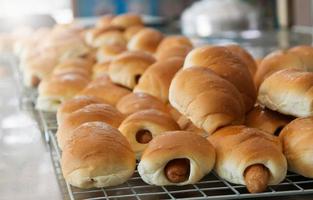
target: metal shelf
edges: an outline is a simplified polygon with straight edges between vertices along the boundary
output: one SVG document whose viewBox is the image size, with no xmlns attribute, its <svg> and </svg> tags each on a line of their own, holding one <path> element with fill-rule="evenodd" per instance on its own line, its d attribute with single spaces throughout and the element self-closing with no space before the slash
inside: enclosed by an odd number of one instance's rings
<svg viewBox="0 0 313 200">
<path fill-rule="evenodd" d="M 285 196 L 307 194 L 313 194 L 313 179 L 309 179 L 294 173 L 288 173 L 288 174 L 283 182 L 277 185 L 268 187 L 266 192 L 255 194 L 249 193 L 243 185 L 237 185 L 229 183 L 219 177 L 213 172 L 204 177 L 201 181 L 195 184 L 183 186 L 166 186 L 162 187 L 149 185 L 143 182 L 136 169 L 133 176 L 125 183 L 115 187 L 95 189 L 81 189 L 73 187 L 66 183 L 62 175 L 60 164 L 61 152 L 58 147 L 55 134 L 56 130 L 56 125 L 55 114 L 50 113 L 38 112 L 45 124 L 46 130 L 49 137 L 49 142 L 53 164 L 55 168 L 56 176 L 64 193 L 65 199 L 76 200 L 84 199 L 93 200 L 105 199 L 109 200 L 116 199 L 134 199 L 138 200 L 159 199 L 236 199 L 251 198 L 264 197 Z"/>
</svg>

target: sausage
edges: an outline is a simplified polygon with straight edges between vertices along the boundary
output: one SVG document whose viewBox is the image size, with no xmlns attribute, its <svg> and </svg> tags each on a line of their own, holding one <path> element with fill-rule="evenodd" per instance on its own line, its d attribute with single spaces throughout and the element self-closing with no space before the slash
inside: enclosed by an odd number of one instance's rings
<svg viewBox="0 0 313 200">
<path fill-rule="evenodd" d="M 32 76 L 31 79 L 31 84 L 33 87 L 37 87 L 39 85 L 40 81 L 40 79 L 36 76 Z"/>
<path fill-rule="evenodd" d="M 270 173 L 269 171 L 264 165 L 260 164 L 255 164 L 250 166 L 245 170 L 244 175 L 244 177 L 246 185 L 247 188 L 250 193 L 257 193 L 265 191 L 269 181 Z"/>
<path fill-rule="evenodd" d="M 189 177 L 190 171 L 190 161 L 187 159 L 183 158 L 181 159 L 175 159 L 168 162 L 164 169 L 165 174 L 168 180 L 173 183 L 178 183 L 186 181 Z"/>
<path fill-rule="evenodd" d="M 137 143 L 138 142 L 142 144 L 145 144 L 150 142 L 152 139 L 152 135 L 150 131 L 148 130 L 143 130 L 145 129 L 137 131 L 136 136 Z"/>
</svg>

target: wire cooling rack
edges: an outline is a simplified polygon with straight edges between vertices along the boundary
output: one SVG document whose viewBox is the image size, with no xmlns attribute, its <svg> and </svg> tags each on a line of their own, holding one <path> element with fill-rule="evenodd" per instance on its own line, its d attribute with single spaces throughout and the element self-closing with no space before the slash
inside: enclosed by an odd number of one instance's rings
<svg viewBox="0 0 313 200">
<path fill-rule="evenodd" d="M 96 200 L 105 199 L 109 200 L 116 199 L 121 200 L 125 199 L 130 200 L 134 199 L 139 200 L 172 199 L 237 199 L 263 197 L 285 196 L 307 194 L 313 194 L 313 179 L 309 179 L 294 173 L 288 173 L 284 181 L 277 185 L 273 186 L 269 186 L 265 192 L 255 194 L 251 194 L 246 190 L 245 186 L 232 184 L 227 182 L 219 177 L 213 172 L 205 176 L 199 183 L 183 186 L 166 186 L 162 187 L 149 185 L 142 181 L 136 169 L 135 174 L 125 183 L 116 187 L 93 189 L 80 189 L 69 185 L 63 178 L 60 166 L 61 151 L 59 149 L 57 145 L 55 133 L 56 131 L 56 122 L 54 113 L 50 113 L 38 112 L 42 122 L 45 123 L 44 128 L 49 138 L 49 143 L 52 161 L 54 166 L 57 178 L 65 198 L 65 199 L 76 200 L 88 199 L 89 200 Z"/>
<path fill-rule="evenodd" d="M 65 200 L 80 200 L 84 199 L 91 200 L 144 200 L 167 199 L 220 199 L 238 199 L 264 197 L 287 196 L 296 195 L 313 194 L 313 179 L 308 179 L 297 174 L 292 173 L 288 173 L 284 181 L 277 185 L 268 187 L 265 192 L 256 194 L 251 194 L 246 190 L 245 186 L 232 184 L 227 182 L 219 177 L 213 172 L 204 177 L 202 180 L 195 184 L 183 186 L 166 186 L 162 187 L 149 185 L 142 181 L 136 169 L 135 174 L 125 183 L 118 186 L 107 188 L 89 189 L 85 190 L 70 186 L 63 177 L 60 165 L 61 152 L 57 144 L 55 135 L 57 128 L 55 113 L 50 113 L 38 111 L 35 110 L 34 106 L 37 94 L 35 90 L 26 88 L 21 84 L 19 83 L 20 99 L 21 108 L 27 109 L 32 111 L 42 131 L 45 141 L 48 145 L 48 149 L 50 150 L 51 158 L 59 185 Z M 22 82 L 21 74 L 19 70 L 16 70 L 17 76 L 17 81 Z M 11 61 L 12 65 L 17 69 L 17 65 L 15 61 Z"/>
</svg>

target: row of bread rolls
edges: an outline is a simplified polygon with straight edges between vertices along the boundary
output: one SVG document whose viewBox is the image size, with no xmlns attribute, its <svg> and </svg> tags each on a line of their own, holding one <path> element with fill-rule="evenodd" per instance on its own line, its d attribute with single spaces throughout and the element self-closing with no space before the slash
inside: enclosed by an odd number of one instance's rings
<svg viewBox="0 0 313 200">
<path fill-rule="evenodd" d="M 135 157 L 140 158 L 152 139 L 162 134 L 169 135 L 155 144 L 161 143 L 165 140 L 178 139 L 177 143 L 185 152 L 180 153 L 183 159 L 174 154 L 167 157 L 163 164 L 166 165 L 162 182 L 153 184 L 185 184 L 197 182 L 213 168 L 215 160 L 215 152 L 212 146 L 205 138 L 193 133 L 180 131 L 180 126 L 172 117 L 173 109 L 168 103 L 168 90 L 171 80 L 175 74 L 183 65 L 183 58 L 193 46 L 187 38 L 180 36 L 167 37 L 159 48 L 156 41 L 150 41 L 146 39 L 160 32 L 150 29 L 143 29 L 145 33 L 135 37 L 140 42 L 132 42 L 129 48 L 118 44 L 107 44 L 105 39 L 99 31 L 93 38 L 97 41 L 104 42 L 95 51 L 96 64 L 84 57 L 79 57 L 63 60 L 54 66 L 49 76 L 41 80 L 38 89 L 39 94 L 36 105 L 38 109 L 46 111 L 57 111 L 57 121 L 58 125 L 57 136 L 58 145 L 62 151 L 61 165 L 64 177 L 72 185 L 83 188 L 113 186 L 124 182 L 133 174 L 135 167 Z M 190 168 L 187 175 L 191 173 L 191 177 L 177 177 L 177 166 L 181 160 L 187 160 L 188 154 L 190 158 Z M 182 46 L 183 53 L 168 55 L 160 55 L 160 58 L 166 57 L 170 59 L 158 60 L 153 51 L 162 52 L 158 49 L 167 49 L 176 48 Z M 191 151 L 187 151 L 194 142 L 201 142 L 200 146 Z M 197 165 L 203 157 L 207 161 L 201 166 Z M 103 24 L 95 29 L 102 28 L 109 29 L 109 26 Z M 171 148 L 170 143 L 161 148 L 165 150 Z M 121 29 L 114 29 L 115 33 Z M 133 48 L 137 51 L 128 51 Z M 158 81 L 158 86 L 153 84 Z M 172 133 L 167 131 L 179 131 Z"/>
<path fill-rule="evenodd" d="M 94 187 L 105 187 L 119 184 L 126 181 L 134 172 L 135 158 L 139 159 L 138 172 L 144 181 L 153 185 L 181 185 L 195 183 L 207 174 L 214 168 L 218 175 L 229 182 L 246 185 L 250 192 L 263 192 L 268 185 L 275 185 L 283 180 L 287 171 L 287 160 L 289 169 L 312 178 L 312 166 L 309 159 L 311 130 L 305 128 L 309 125 L 310 119 L 298 119 L 288 124 L 294 117 L 283 114 L 292 114 L 272 107 L 262 100 L 262 95 L 275 95 L 278 103 L 286 99 L 292 85 L 297 84 L 297 79 L 307 72 L 279 72 L 279 78 L 269 76 L 261 85 L 260 90 L 253 82 L 265 68 L 263 62 L 268 62 L 268 57 L 264 58 L 259 66 L 248 52 L 236 45 L 220 46 L 206 46 L 193 49 L 192 44 L 185 36 L 165 36 L 158 31 L 150 28 L 144 28 L 137 15 L 130 14 L 119 16 L 105 16 L 97 23 L 96 27 L 85 31 L 85 41 L 92 50 L 96 63 L 83 65 L 89 70 L 81 70 L 78 64 L 63 64 L 70 61 L 64 60 L 58 62 L 62 67 L 53 67 L 50 77 L 39 84 L 38 110 L 57 111 L 58 130 L 57 137 L 59 146 L 62 150 L 62 170 L 67 181 L 74 186 L 85 188 Z M 311 77 L 307 75 L 298 81 L 295 92 L 307 91 L 310 86 Z M 307 109 L 310 101 L 309 93 L 303 92 L 308 97 L 303 100 L 298 98 L 300 109 Z M 297 127 L 304 128 L 307 134 L 298 138 L 299 133 Z M 269 89 L 272 85 L 279 88 L 276 93 Z M 74 59 L 91 60 L 88 56 Z M 114 157 L 126 157 L 122 162 Z M 260 105 L 255 106 L 257 97 Z M 298 145 L 300 140 L 304 147 Z M 289 95 L 292 99 L 296 95 Z M 303 88 L 303 80 L 306 84 Z"/>
</svg>

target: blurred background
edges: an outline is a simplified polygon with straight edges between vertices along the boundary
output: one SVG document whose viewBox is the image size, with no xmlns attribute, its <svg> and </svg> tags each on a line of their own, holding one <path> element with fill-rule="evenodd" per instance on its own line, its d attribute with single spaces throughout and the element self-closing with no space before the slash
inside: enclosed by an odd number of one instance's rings
<svg viewBox="0 0 313 200">
<path fill-rule="evenodd" d="M 145 24 L 158 28 L 168 34 L 173 34 L 182 33 L 192 38 L 196 44 L 209 43 L 219 44 L 228 43 L 239 43 L 251 50 L 253 54 L 263 54 L 276 48 L 285 48 L 292 45 L 312 43 L 313 25 L 313 0 L 204 0 L 200 1 L 192 0 L 91 0 L 4 0 L 0 0 L 0 33 L 13 32 L 27 32 L 29 27 L 36 28 L 46 26 L 51 26 L 56 23 L 63 24 L 75 21 L 79 23 L 83 26 L 91 26 L 99 16 L 110 13 L 117 14 L 128 12 L 140 13 L 144 18 Z"/>
</svg>

